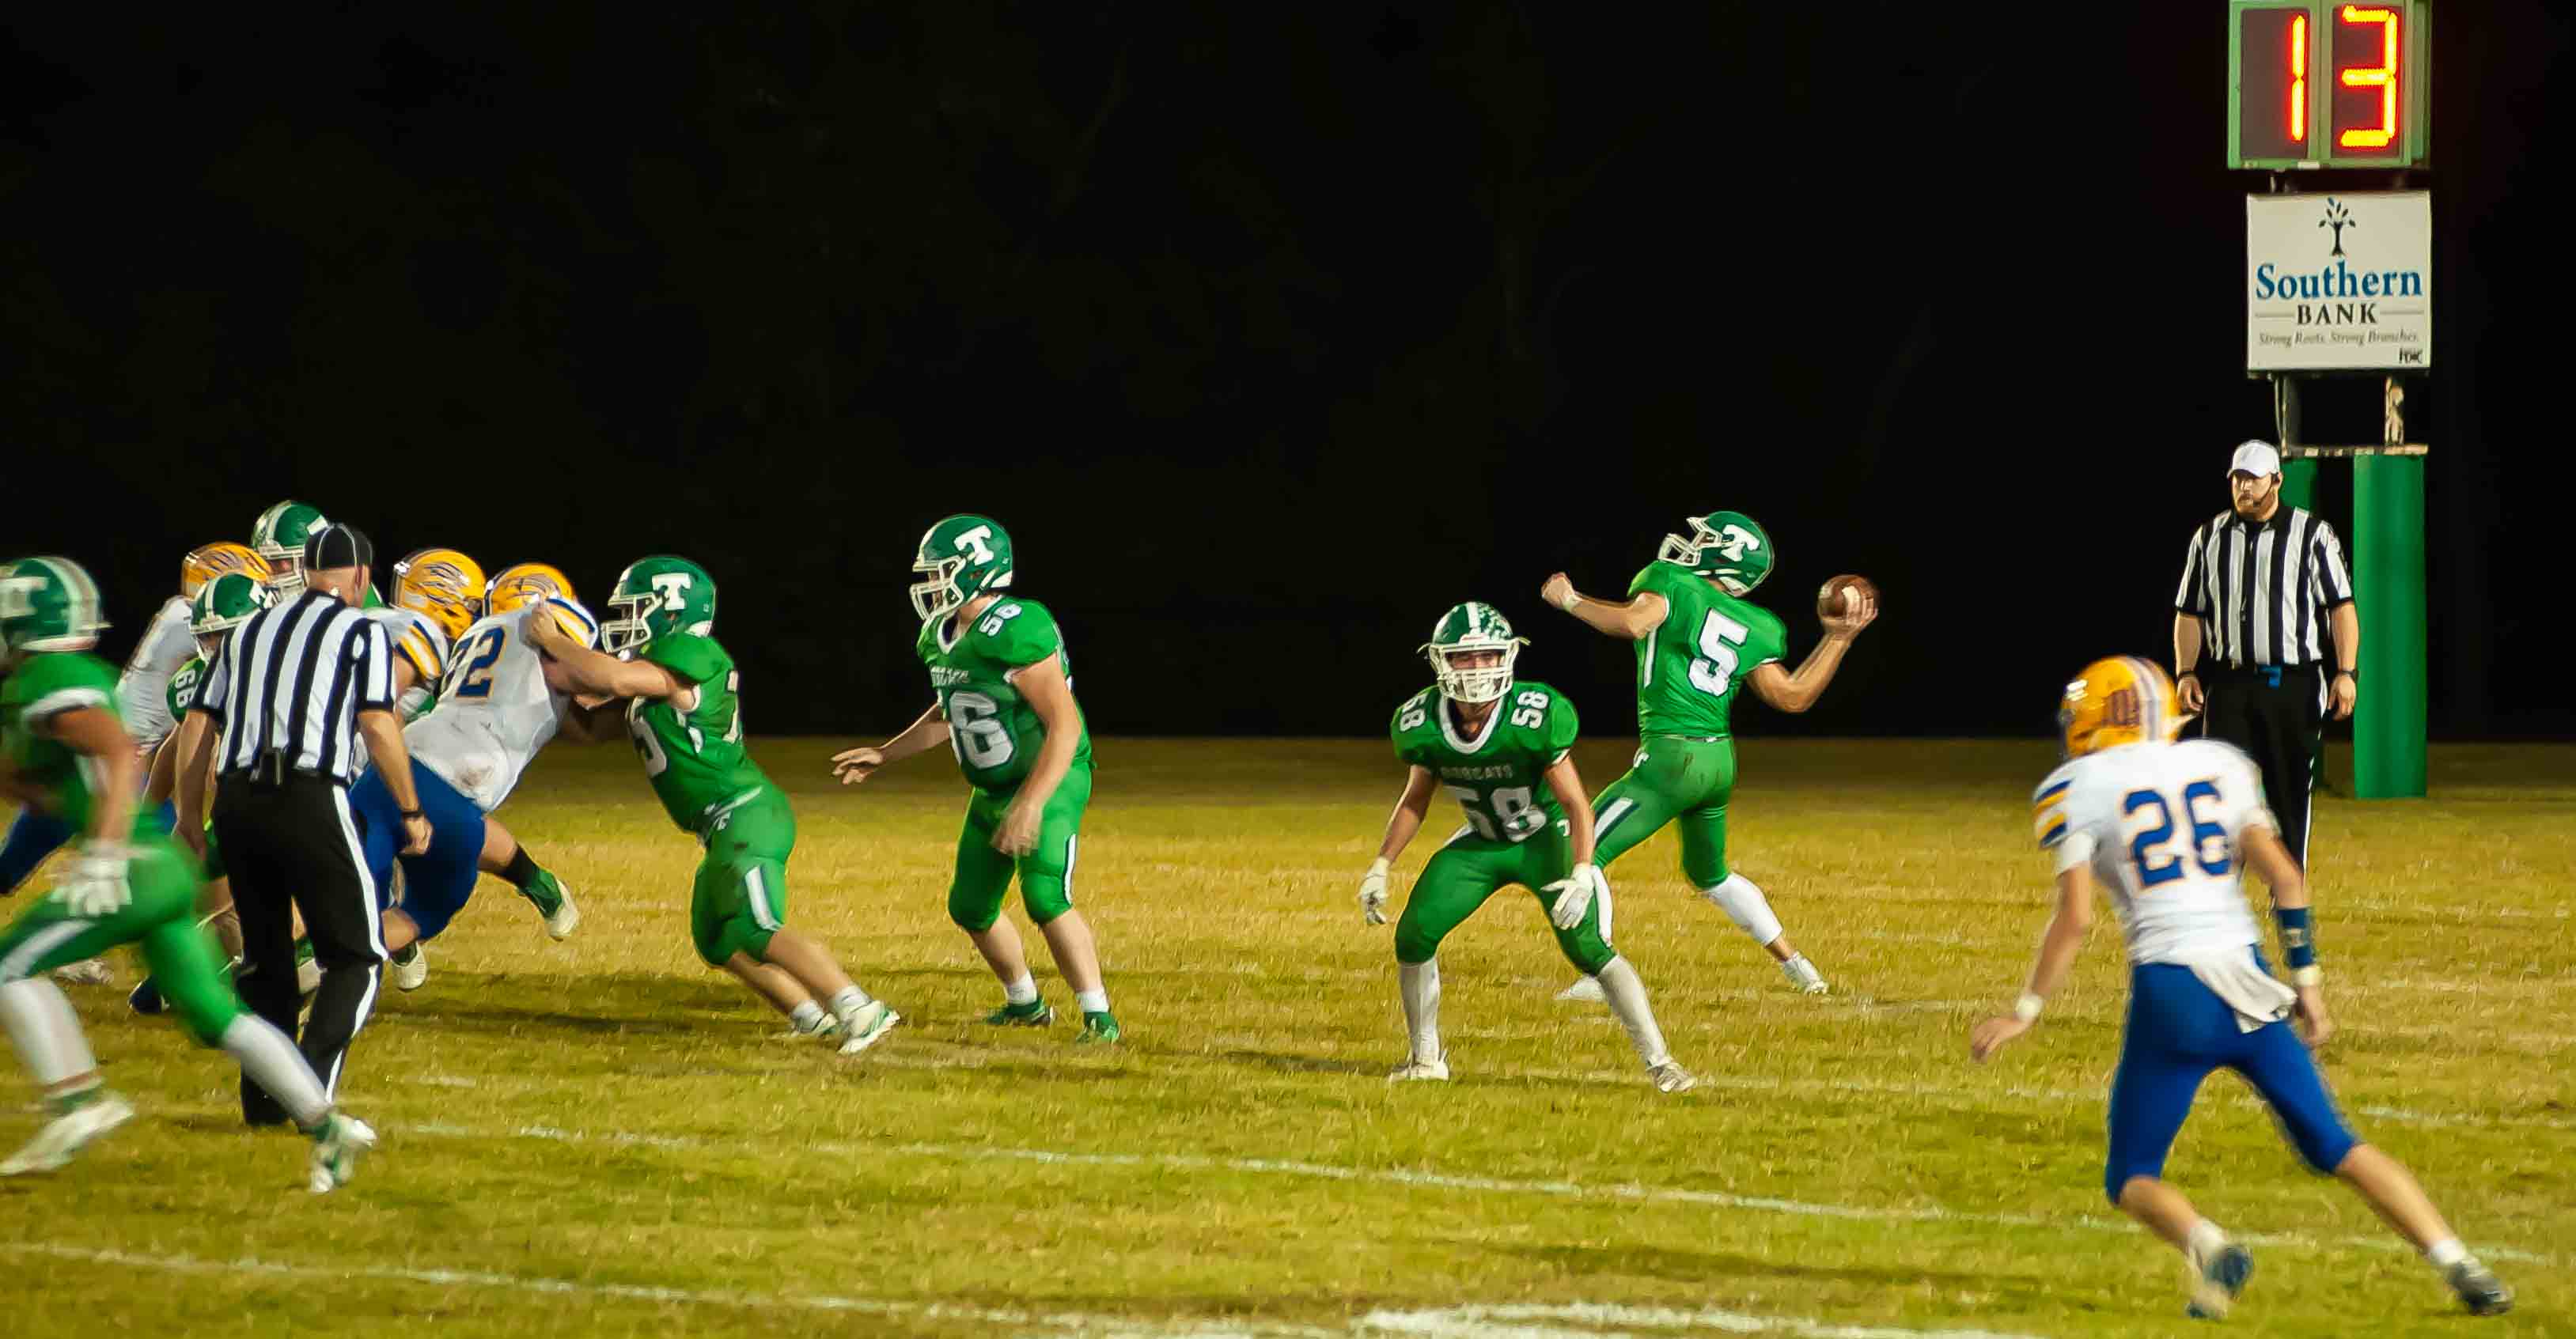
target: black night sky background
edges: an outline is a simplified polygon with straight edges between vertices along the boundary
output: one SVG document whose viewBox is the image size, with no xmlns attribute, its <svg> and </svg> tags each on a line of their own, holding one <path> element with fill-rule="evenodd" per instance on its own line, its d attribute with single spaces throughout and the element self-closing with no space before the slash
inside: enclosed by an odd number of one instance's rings
<svg viewBox="0 0 2576 1339">
<path fill-rule="evenodd" d="M 123 652 L 195 543 L 243 538 L 264 505 L 291 494 L 370 530 L 387 558 L 428 543 L 564 566 L 594 605 L 628 559 L 674 550 L 712 570 L 755 731 L 877 736 L 929 701 L 903 590 L 919 532 L 948 511 L 987 511 L 1018 538 L 1021 589 L 1058 610 L 1095 732 L 1372 735 L 1429 674 L 1412 651 L 1450 603 L 1493 600 L 1534 640 L 1521 669 L 1569 691 L 1596 735 L 1631 730 L 1628 654 L 1535 598 L 1552 569 L 1614 596 L 1686 514 L 1731 507 L 1760 518 L 1784 554 L 1766 598 L 1808 649 L 1816 584 L 1843 570 L 1875 578 L 1888 607 L 1811 716 L 1740 710 L 1746 735 L 2040 733 L 2067 672 L 2099 653 L 2168 654 L 2171 595 L 2188 531 L 2223 505 L 2227 449 L 2272 428 L 2267 388 L 2243 375 L 2243 197 L 2262 177 L 2223 170 L 2224 6 L 1842 4 L 1269 6 L 1021 5 L 903 4 L 42 8 L 0 36 L 0 432 L 9 552 L 67 552 L 99 572 Z M 2576 734 L 2559 645 L 2570 462 L 2565 237 L 2568 12 L 2518 0 L 2434 12 L 2435 374 L 2409 392 L 2416 438 L 2428 441 L 2433 714 L 2441 736 Z M 2310 440 L 2378 440 L 2377 381 L 2311 394 Z M 2350 535 L 2349 470 L 2330 466 L 2320 508 Z"/>
</svg>

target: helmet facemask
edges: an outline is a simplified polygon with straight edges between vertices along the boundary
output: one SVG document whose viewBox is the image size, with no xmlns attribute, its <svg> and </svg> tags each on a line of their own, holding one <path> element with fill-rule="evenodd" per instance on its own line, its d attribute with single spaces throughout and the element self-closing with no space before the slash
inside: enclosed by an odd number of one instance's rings
<svg viewBox="0 0 2576 1339">
<path fill-rule="evenodd" d="M 613 616 L 600 623 L 599 646 L 602 651 L 624 658 L 653 639 L 654 631 L 648 620 L 648 614 L 662 603 L 659 594 L 653 591 L 630 592 L 621 590 L 611 594 L 606 602 Z"/>
<path fill-rule="evenodd" d="M 957 579 L 967 566 L 962 556 L 937 559 L 919 559 L 912 566 L 912 572 L 926 574 L 926 579 L 911 584 L 908 589 L 909 598 L 919 620 L 926 624 L 943 618 L 965 605 L 968 598 Z"/>
<path fill-rule="evenodd" d="M 1749 519 L 1723 512 L 1691 517 L 1692 535 L 1667 534 L 1658 553 L 1658 560 L 1686 567 L 1714 582 L 1731 597 L 1744 598 L 1765 580 L 1775 564 L 1766 550 L 1767 539 Z M 1713 519 L 1732 518 L 1725 527 L 1712 526 Z M 1757 552 L 1763 555 L 1759 562 L 1745 561 Z"/>
<path fill-rule="evenodd" d="M 263 551 L 262 556 L 267 560 L 270 569 L 269 588 L 282 598 L 292 598 L 300 594 L 306 586 L 301 550 L 295 551 Z"/>
<path fill-rule="evenodd" d="M 1441 695 L 1452 701 L 1471 706 L 1494 702 L 1504 696 L 1513 681 L 1514 667 L 1520 646 L 1519 639 L 1472 636 L 1455 644 L 1425 646 Z M 1491 656 L 1491 664 L 1466 667 L 1455 662 L 1470 656 Z"/>
</svg>

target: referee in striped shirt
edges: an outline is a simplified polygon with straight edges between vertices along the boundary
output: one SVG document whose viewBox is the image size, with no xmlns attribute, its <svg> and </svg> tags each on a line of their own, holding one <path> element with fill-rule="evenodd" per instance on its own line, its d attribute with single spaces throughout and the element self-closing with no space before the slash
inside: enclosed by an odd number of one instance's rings
<svg viewBox="0 0 2576 1339">
<path fill-rule="evenodd" d="M 2181 707 L 2201 714 L 2204 735 L 2242 748 L 2259 764 L 2268 801 L 2294 858 L 2306 866 L 2312 780 L 2322 768 L 2324 719 L 2348 719 L 2357 701 L 2360 625 L 2342 546 L 2330 524 L 2304 510 L 2281 505 L 2279 454 L 2271 444 L 2249 440 L 2235 449 L 2229 477 L 2233 506 L 2199 527 L 2192 536 L 2175 602 L 2173 641 Z"/>
<path fill-rule="evenodd" d="M 385 955 L 380 931 L 381 895 L 370 875 L 346 790 L 371 756 L 401 810 L 405 853 L 418 855 L 430 842 L 394 704 L 393 653 L 382 626 L 361 612 L 373 558 L 370 540 L 354 527 L 332 524 L 309 536 L 302 556 L 308 584 L 298 597 L 259 612 L 233 631 L 205 672 L 191 710 L 215 716 L 218 726 L 182 764 L 181 814 L 200 813 L 209 763 L 219 779 L 212 822 L 232 884 L 247 960 L 238 984 L 246 1005 L 290 1036 L 296 1035 L 298 1001 L 290 907 L 300 910 L 322 975 L 299 1045 L 327 1091 L 335 1092 L 346 1051 L 373 1008 Z M 245 1120 L 254 1125 L 284 1123 L 287 1113 L 245 1075 L 241 1088 Z"/>
</svg>

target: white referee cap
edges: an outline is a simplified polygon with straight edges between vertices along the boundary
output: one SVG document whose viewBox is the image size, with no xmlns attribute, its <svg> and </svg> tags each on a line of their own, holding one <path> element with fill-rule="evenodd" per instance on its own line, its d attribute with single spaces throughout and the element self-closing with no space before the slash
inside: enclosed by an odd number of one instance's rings
<svg viewBox="0 0 2576 1339">
<path fill-rule="evenodd" d="M 2281 473 L 2279 451 L 2271 444 L 2258 440 L 2249 440 L 2240 444 L 2234 451 L 2229 473 L 2244 472 L 2260 477 Z"/>
</svg>

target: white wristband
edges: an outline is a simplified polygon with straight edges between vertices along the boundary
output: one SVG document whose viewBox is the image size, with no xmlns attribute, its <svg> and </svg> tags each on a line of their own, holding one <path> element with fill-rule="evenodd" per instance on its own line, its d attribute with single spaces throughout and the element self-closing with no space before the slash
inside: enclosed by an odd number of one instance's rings
<svg viewBox="0 0 2576 1339">
<path fill-rule="evenodd" d="M 1580 593 L 1569 589 L 1564 598 L 1558 602 L 1558 607 L 1565 612 L 1573 613 L 1583 598 Z"/>
<path fill-rule="evenodd" d="M 2301 988 L 2313 988 L 2319 986 L 2322 980 L 2322 969 L 2312 964 L 2293 970 L 2293 984 Z"/>
<path fill-rule="evenodd" d="M 1368 871 L 1369 875 L 1382 876 L 1388 873 L 1390 868 L 1390 863 L 1388 859 L 1382 856 L 1374 859 Z"/>
<path fill-rule="evenodd" d="M 2044 997 L 2034 993 L 2025 992 L 2019 996 L 2014 1006 L 2013 1012 L 2016 1019 L 2024 1023 L 2033 1022 L 2041 1013 L 2045 1004 Z"/>
</svg>

